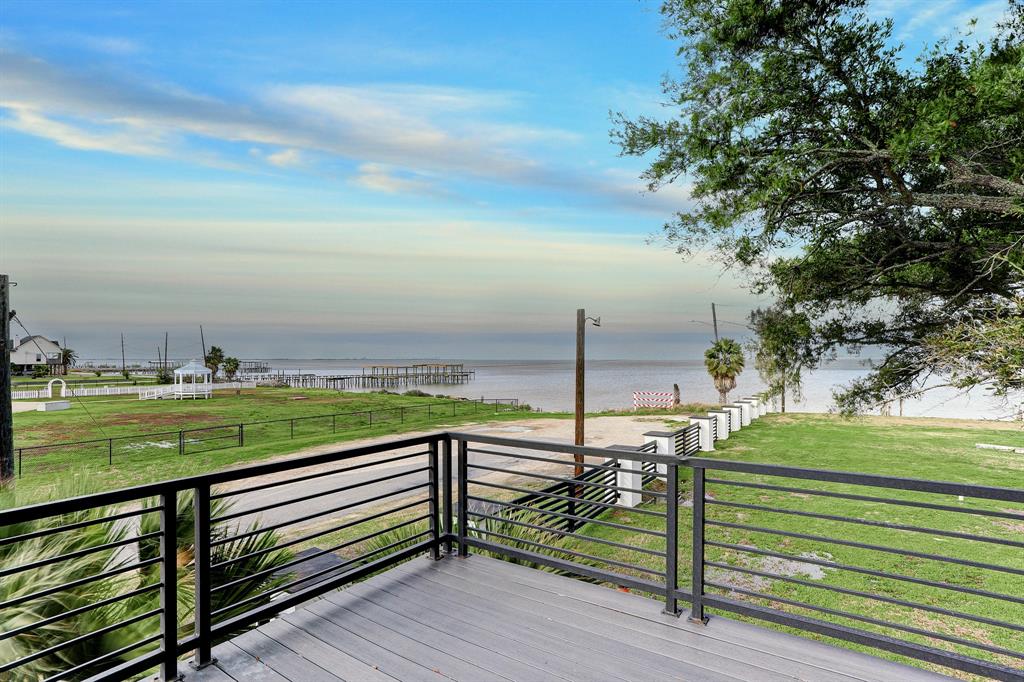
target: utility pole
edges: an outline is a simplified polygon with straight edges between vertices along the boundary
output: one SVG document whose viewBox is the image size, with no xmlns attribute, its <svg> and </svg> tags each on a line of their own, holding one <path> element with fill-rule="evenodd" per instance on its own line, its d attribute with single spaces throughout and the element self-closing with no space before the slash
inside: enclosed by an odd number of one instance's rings
<svg viewBox="0 0 1024 682">
<path fill-rule="evenodd" d="M 127 380 L 127 373 L 126 368 L 125 357 L 124 336 L 122 331 L 121 335 L 121 343 L 122 365 L 122 376 Z"/>
<path fill-rule="evenodd" d="M 15 312 L 10 309 L 9 278 L 7 274 L 0 274 L 0 353 L 2 364 L 0 368 L 0 487 L 8 485 L 14 480 L 14 455 L 11 388 L 10 335 L 9 323 Z"/>
<path fill-rule="evenodd" d="M 717 323 L 717 316 L 716 312 L 715 303 L 713 301 L 711 304 L 713 322 L 714 333 L 716 344 L 719 340 L 718 330 Z"/>
<path fill-rule="evenodd" d="M 168 332 L 165 331 L 165 341 L 163 357 L 163 366 L 165 370 L 167 369 L 168 359 Z"/>
<path fill-rule="evenodd" d="M 203 365 L 206 366 L 207 364 L 207 355 L 204 336 L 203 333 L 203 328 L 200 324 L 201 341 L 203 354 Z"/>
</svg>

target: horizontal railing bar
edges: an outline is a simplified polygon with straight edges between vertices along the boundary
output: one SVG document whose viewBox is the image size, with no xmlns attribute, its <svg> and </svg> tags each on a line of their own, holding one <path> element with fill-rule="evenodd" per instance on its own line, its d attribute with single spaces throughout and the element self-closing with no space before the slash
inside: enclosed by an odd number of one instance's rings
<svg viewBox="0 0 1024 682">
<path fill-rule="evenodd" d="M 211 547 L 215 547 L 248 537 L 264 533 L 322 516 L 373 502 L 409 492 L 429 486 L 429 481 L 419 484 L 364 499 L 287 521 L 265 526 L 211 542 Z"/>
<path fill-rule="evenodd" d="M 481 528 L 475 528 L 470 532 L 475 532 L 523 543 L 546 549 L 556 549 L 561 552 L 581 558 L 627 569 L 641 572 L 657 576 L 663 575 L 663 571 L 650 569 L 625 562 L 605 558 L 564 548 L 557 548 L 534 541 L 516 537 L 493 531 L 485 530 Z"/>
<path fill-rule="evenodd" d="M 156 634 L 120 648 L 47 678 L 41 682 L 56 682 L 64 680 L 73 679 L 75 675 L 93 666 L 111 659 L 115 659 L 129 652 L 160 640 L 162 635 Z M 136 673 L 144 671 L 156 664 L 161 651 L 157 650 L 111 669 L 104 670 L 102 679 L 127 679 Z"/>
<path fill-rule="evenodd" d="M 826 537 L 812 534 L 807 534 L 709 519 L 704 521 L 708 525 L 724 527 L 782 536 L 816 541 L 829 544 L 835 544 L 904 556 L 908 556 L 1008 573 L 1020 575 L 1024 575 L 1024 569 L 1020 569 L 922 552 L 876 545 L 872 544 Z"/>
<path fill-rule="evenodd" d="M 129 592 L 111 597 L 73 609 L 65 611 L 50 617 L 42 619 L 16 629 L 0 633 L 0 641 L 34 630 L 82 613 L 134 597 L 161 588 L 163 583 L 156 583 L 136 589 Z"/>
<path fill-rule="evenodd" d="M 825 470 L 702 458 L 692 458 L 687 461 L 687 465 L 701 468 L 767 475 L 771 476 L 852 484 L 880 488 L 900 489 L 943 494 L 1024 503 L 1024 490 L 1018 489 L 886 476 L 841 471 Z"/>
<path fill-rule="evenodd" d="M 887 573 L 861 567 L 771 551 L 750 546 L 725 543 L 709 540 L 705 540 L 705 545 L 769 556 L 841 570 L 846 570 L 873 576 L 924 585 L 952 591 L 1001 600 L 1024 604 L 1024 598 L 936 581 L 899 574 Z"/>
<path fill-rule="evenodd" d="M 467 513 L 474 516 L 531 528 L 535 530 L 554 533 L 564 537 L 571 537 L 586 542 L 592 542 L 626 550 L 639 552 L 664 559 L 664 553 L 646 548 L 632 546 L 626 544 L 591 536 L 581 535 L 577 533 L 530 523 L 518 519 L 508 518 L 468 510 Z"/>
<path fill-rule="evenodd" d="M 579 465 L 590 470 L 601 470 L 613 472 L 618 472 L 622 470 L 620 467 L 606 464 L 599 464 L 587 462 L 578 463 L 570 459 L 566 460 L 516 453 L 473 448 L 468 448 L 467 453 L 489 454 L 518 459 L 543 462 L 562 465 L 575 466 Z M 664 478 L 666 474 L 658 474 L 659 478 Z M 606 456 L 603 460 L 615 459 Z"/>
<path fill-rule="evenodd" d="M 72 512 L 155 496 L 172 489 L 178 491 L 219 484 L 241 479 L 252 478 L 330 462 L 341 461 L 380 452 L 426 444 L 444 438 L 444 433 L 432 433 L 381 443 L 361 446 L 299 458 L 279 460 L 127 488 L 66 499 L 35 504 L 8 510 L 0 511 L 0 526 L 8 525 L 50 517 Z"/>
<path fill-rule="evenodd" d="M 1024 624 L 1016 624 L 976 615 L 947 609 L 917 602 L 910 602 L 879 594 L 860 591 L 763 571 L 746 567 L 736 566 L 721 562 L 706 561 L 705 565 L 800 585 L 887 603 L 976 622 L 1024 632 Z"/>
<path fill-rule="evenodd" d="M 273 593 L 286 591 L 295 586 L 335 571 L 341 568 L 364 560 L 370 557 L 395 548 L 405 543 L 430 534 L 430 529 L 397 541 L 337 565 L 325 568 L 291 582 L 274 588 Z M 268 592 L 262 592 L 213 611 L 211 615 L 216 616 L 222 613 L 236 609 L 240 606 L 268 597 Z"/>
<path fill-rule="evenodd" d="M 665 533 L 642 528 L 574 515 L 559 512 L 540 510 L 528 506 L 469 495 L 468 494 L 467 499 L 488 503 L 497 506 L 511 507 L 545 515 L 563 518 L 601 525 L 631 532 L 641 533 L 657 537 L 666 537 Z M 624 508 L 627 511 L 633 511 L 628 509 Z"/>
<path fill-rule="evenodd" d="M 219 523 L 234 519 L 259 513 L 272 509 L 276 509 L 298 503 L 383 482 L 415 474 L 430 471 L 429 465 L 411 470 L 395 473 L 323 491 L 319 491 L 277 503 L 270 504 L 227 514 L 210 519 L 210 523 Z"/>
<path fill-rule="evenodd" d="M 764 506 L 745 503 L 732 502 L 708 497 L 705 503 L 715 505 L 746 509 L 810 518 L 862 525 L 866 526 L 949 537 L 960 539 L 1024 548 L 1024 542 L 975 535 L 966 533 L 878 521 L 874 521 L 849 517 Z"/>
<path fill-rule="evenodd" d="M 471 479 L 469 484 L 539 496 L 548 499 L 570 502 L 574 501 L 589 506 L 622 511 L 660 518 L 664 519 L 666 514 L 650 510 L 635 508 L 628 508 L 595 500 L 576 497 L 507 485 Z"/>
<path fill-rule="evenodd" d="M 19 597 L 0 603 L 0 610 L 8 608 L 36 599 L 102 579 L 155 564 L 161 561 L 160 556 L 89 576 Z"/>
<path fill-rule="evenodd" d="M 517 549 L 482 539 L 467 536 L 464 542 L 473 547 L 513 558 L 545 565 L 567 573 L 579 575 L 603 581 L 616 585 L 654 594 L 662 594 L 665 589 L 664 584 L 600 569 L 568 560 L 561 559 L 523 549 Z M 687 599 L 690 593 L 685 593 Z"/>
<path fill-rule="evenodd" d="M 633 450 L 624 450 L 572 445 L 539 441 L 525 441 L 516 439 L 461 432 L 448 432 L 450 438 L 467 442 L 553 452 L 604 458 L 611 457 L 633 461 L 648 461 L 663 464 L 679 464 L 680 460 L 674 456 L 640 452 Z"/>
<path fill-rule="evenodd" d="M 107 523 L 148 513 L 161 511 L 163 507 L 159 505 L 151 507 L 146 507 L 136 510 L 127 511 L 98 518 L 84 520 L 54 527 L 45 528 L 16 536 L 12 536 L 0 539 L 0 546 L 29 540 L 102 523 Z"/>
<path fill-rule="evenodd" d="M 215 592 L 271 574 L 276 573 L 309 560 L 376 537 L 426 519 L 430 518 L 430 514 L 424 514 L 391 527 L 350 540 L 326 549 L 320 549 L 315 552 L 279 565 L 274 566 L 228 582 L 211 587 L 211 593 Z"/>
<path fill-rule="evenodd" d="M 292 484 L 308 480 L 376 466 L 412 458 L 426 454 L 426 451 L 420 451 L 346 467 L 289 478 L 284 480 L 274 481 L 245 488 L 210 495 L 210 499 L 214 500 L 267 489 L 284 485 Z"/>
<path fill-rule="evenodd" d="M 634 492 L 665 499 L 666 494 L 662 492 L 598 483 L 577 478 L 567 478 L 551 475 L 540 474 L 532 471 L 525 471 L 478 464 L 467 463 L 467 467 L 471 468 L 511 474 L 565 483 L 573 486 L 577 485 L 614 491 Z M 567 463 L 574 464 L 572 461 Z"/>
<path fill-rule="evenodd" d="M 712 581 L 705 581 L 705 585 L 732 592 L 802 608 L 833 616 L 898 630 L 930 638 L 940 639 L 951 643 L 987 651 L 998 654 L 1024 659 L 1024 653 L 1011 650 L 953 636 L 909 626 L 807 603 L 775 595 L 771 595 Z"/>
<path fill-rule="evenodd" d="M 343 530 L 347 528 L 359 525 L 378 518 L 409 509 L 416 506 L 426 504 L 429 500 L 415 500 L 413 502 L 362 517 L 356 520 L 303 536 L 266 548 L 235 557 L 222 562 L 211 564 L 211 569 L 218 568 L 266 554 L 325 535 Z"/>
<path fill-rule="evenodd" d="M 731 599 L 720 595 L 707 594 L 702 597 L 706 606 L 724 610 L 798 629 L 865 645 L 882 650 L 980 675 L 1004 682 L 1020 682 L 1020 671 L 997 664 L 960 654 L 902 640 L 857 628 L 853 628 L 797 614 L 789 613 L 744 601 Z"/>
<path fill-rule="evenodd" d="M 427 540 L 416 544 L 393 554 L 355 568 L 349 572 L 328 579 L 319 584 L 308 587 L 293 594 L 277 599 L 270 603 L 225 620 L 212 626 L 210 635 L 215 638 L 226 636 L 244 626 L 273 616 L 281 612 L 355 580 L 370 575 L 430 549 L 436 543 L 432 540 Z M 338 567 L 333 567 L 322 572 L 328 572 Z"/>
<path fill-rule="evenodd" d="M 706 478 L 706 483 L 796 493 L 842 499 L 880 503 L 960 513 L 1019 520 L 1024 514 L 1024 510 L 1020 513 L 965 508 L 926 502 L 862 495 L 821 490 L 810 488 L 802 488 L 715 478 Z"/>
<path fill-rule="evenodd" d="M 89 547 L 64 554 L 8 568 L 0 569 L 0 578 L 22 572 L 26 570 L 39 568 L 88 555 L 105 550 L 124 546 L 148 539 L 161 536 L 161 530 L 142 535 Z"/>
<path fill-rule="evenodd" d="M 35 652 L 16 660 L 0 665 L 0 673 L 9 671 L 43 657 L 50 655 L 70 646 L 75 645 L 92 638 L 104 635 L 113 631 L 152 617 L 161 613 L 161 609 L 157 608 L 137 615 L 116 623 L 59 643 Z"/>
</svg>

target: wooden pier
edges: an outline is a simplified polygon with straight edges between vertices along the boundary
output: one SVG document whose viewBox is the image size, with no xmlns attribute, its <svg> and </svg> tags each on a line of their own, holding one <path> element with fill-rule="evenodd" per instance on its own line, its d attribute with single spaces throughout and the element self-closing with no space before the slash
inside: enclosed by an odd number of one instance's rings
<svg viewBox="0 0 1024 682">
<path fill-rule="evenodd" d="M 406 366 L 390 365 L 372 365 L 361 368 L 360 374 L 320 375 L 309 373 L 284 374 L 280 373 L 244 375 L 246 379 L 287 385 L 294 388 L 314 388 L 342 390 L 355 388 L 372 389 L 386 389 L 425 385 L 449 385 L 466 383 L 475 377 L 475 370 L 466 369 L 463 363 L 423 363 Z"/>
</svg>

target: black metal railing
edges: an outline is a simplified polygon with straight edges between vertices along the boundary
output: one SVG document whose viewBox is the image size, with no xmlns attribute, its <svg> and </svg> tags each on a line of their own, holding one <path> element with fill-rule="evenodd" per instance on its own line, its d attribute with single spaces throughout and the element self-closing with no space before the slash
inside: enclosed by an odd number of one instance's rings
<svg viewBox="0 0 1024 682">
<path fill-rule="evenodd" d="M 117 462 L 139 461 L 156 454 L 162 454 L 170 450 L 182 456 L 249 445 L 338 433 L 388 423 L 425 422 L 433 420 L 475 414 L 519 410 L 519 401 L 515 398 L 480 398 L 434 402 L 278 419 L 230 423 L 203 427 L 117 436 L 105 438 L 16 447 L 18 478 L 30 467 L 43 468 L 49 474 L 67 467 L 100 462 L 112 466 Z M 70 462 L 69 457 L 81 458 Z"/>
<path fill-rule="evenodd" d="M 991 640 L 1001 634 L 1024 632 L 1024 537 L 1013 523 L 1024 521 L 1024 508 L 1007 509 L 1005 503 L 1024 504 L 1024 490 L 698 458 L 686 460 L 694 472 L 692 620 L 702 621 L 708 608 L 732 612 L 922 660 L 998 680 L 1024 680 L 1024 653 Z M 936 518 L 945 514 L 972 519 L 967 531 L 941 528 Z M 1000 534 L 975 529 L 978 518 L 1003 520 L 1010 532 Z M 927 510 L 927 525 L 900 520 L 900 512 Z M 870 541 L 851 539 L 850 528 L 871 527 Z M 1011 548 L 999 558 L 986 555 L 986 548 Z M 969 567 L 969 573 L 954 574 L 955 567 Z M 990 629 L 980 633 L 972 627 L 981 624 Z M 888 558 L 881 569 L 875 557 Z M 849 576 L 862 579 L 852 587 Z M 810 506 L 809 500 L 821 500 L 821 505 Z M 740 493 L 754 491 L 740 501 Z M 799 525 L 785 523 L 798 518 Z"/>
<path fill-rule="evenodd" d="M 210 662 L 214 645 L 313 597 L 387 569 L 418 554 L 483 553 L 664 598 L 666 612 L 677 614 L 679 600 L 690 602 L 691 619 L 704 623 L 708 612 L 731 612 L 1000 680 L 1019 680 L 1024 654 L 1012 645 L 1024 630 L 1024 539 L 1012 533 L 1024 515 L 1024 490 L 967 485 L 659 454 L 645 448 L 594 448 L 463 433 L 437 433 L 0 512 L 0 621 L 12 625 L 0 634 L 0 677 L 19 679 L 124 679 L 158 667 L 164 680 L 175 677 L 180 656 L 193 652 L 198 666 Z M 972 527 L 952 529 L 917 518 L 895 518 L 898 512 L 999 521 L 1004 532 Z M 691 519 L 679 496 L 680 467 L 692 467 L 694 493 Z M 1011 642 L 971 634 L 973 624 L 1013 634 Z M 851 525 L 872 528 L 871 540 L 855 539 L 842 530 Z M 679 539 L 692 532 L 692 555 L 680 564 Z M 895 559 L 893 568 L 856 560 L 871 554 Z M 906 537 L 924 538 L 939 549 L 894 541 Z M 864 577 L 863 586 L 837 580 L 840 574 Z M 840 595 L 838 603 L 813 599 L 818 594 Z M 956 575 L 933 569 L 937 566 L 970 570 Z M 771 519 L 800 519 L 799 529 Z M 689 564 L 692 588 L 680 576 Z M 1010 549 L 998 556 L 976 548 Z"/>
</svg>

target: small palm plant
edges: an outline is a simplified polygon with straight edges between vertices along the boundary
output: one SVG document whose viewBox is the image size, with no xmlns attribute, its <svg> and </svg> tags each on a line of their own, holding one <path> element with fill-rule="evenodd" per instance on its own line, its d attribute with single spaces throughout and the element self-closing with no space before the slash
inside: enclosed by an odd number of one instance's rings
<svg viewBox="0 0 1024 682">
<path fill-rule="evenodd" d="M 16 567 L 66 555 L 71 558 L 6 576 L 0 582 L 0 603 L 12 604 L 0 610 L 0 632 L 25 631 L 0 639 L 0 661 L 14 661 L 114 624 L 131 621 L 124 626 L 51 652 L 17 668 L 17 679 L 40 679 L 73 669 L 76 673 L 60 677 L 67 680 L 83 679 L 143 653 L 135 644 L 160 632 L 156 616 L 142 617 L 159 606 L 159 591 L 153 588 L 159 581 L 159 568 L 153 565 L 90 581 L 85 579 L 159 556 L 159 537 L 147 537 L 132 543 L 130 539 L 160 530 L 156 513 L 141 513 L 137 520 L 103 521 L 126 510 L 122 507 L 106 506 L 30 522 L 0 526 L 0 566 Z M 275 532 L 266 532 L 215 546 L 210 563 L 223 565 L 210 573 L 215 585 L 254 575 L 260 576 L 214 593 L 213 609 L 226 608 L 223 619 L 267 602 L 275 588 L 289 578 L 272 569 L 290 560 L 290 552 L 273 549 L 279 540 Z M 190 587 L 194 582 L 193 496 L 182 493 L 177 500 L 177 550 L 179 612 L 184 631 L 190 628 L 194 600 Z M 241 528 L 221 524 L 211 533 L 218 539 L 258 529 L 257 525 Z M 58 498 L 87 494 L 80 482 L 71 491 L 65 483 L 55 492 Z M 94 523 L 56 533 L 31 538 L 34 532 L 85 522 Z M 0 508 L 18 506 L 32 501 L 5 495 L 0 498 Z M 227 514 L 231 505 L 215 500 L 211 516 Z M 233 609 L 229 607 L 257 594 L 262 597 Z M 157 507 L 157 500 L 144 501 L 144 508 Z M 110 603 L 93 608 L 85 608 L 106 601 Z M 102 664 L 91 663 L 107 655 Z M 24 599 L 42 591 L 43 596 Z M 29 539 L 9 540 L 27 535 Z"/>
<path fill-rule="evenodd" d="M 58 358 L 59 363 L 62 369 L 62 374 L 67 375 L 70 367 L 73 367 L 77 365 L 78 357 L 77 353 L 73 349 L 67 348 L 61 348 Z"/>
<path fill-rule="evenodd" d="M 745 362 L 742 348 L 738 342 L 729 338 L 722 338 L 714 343 L 704 354 L 705 366 L 719 393 L 721 403 L 726 403 L 729 391 L 736 387 L 736 378 L 744 368 Z"/>
</svg>

